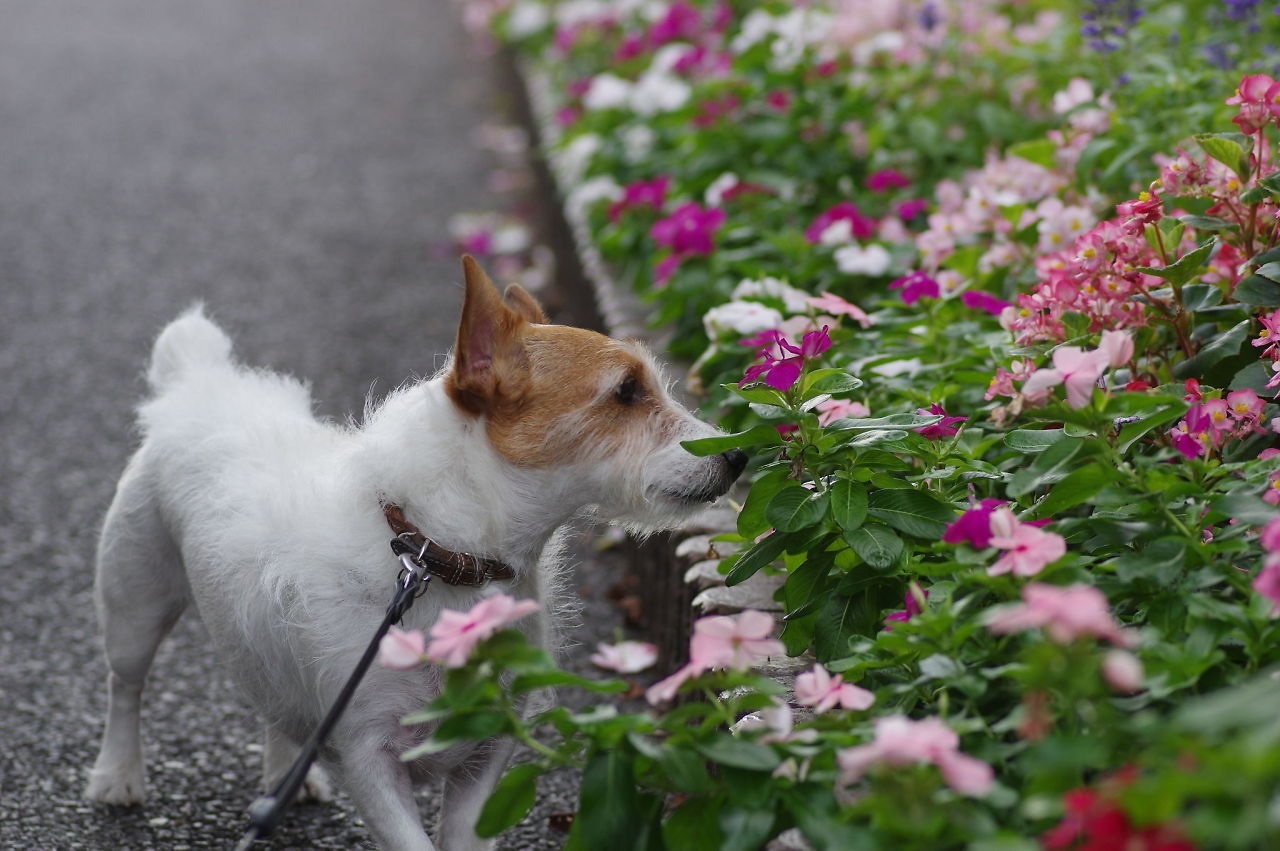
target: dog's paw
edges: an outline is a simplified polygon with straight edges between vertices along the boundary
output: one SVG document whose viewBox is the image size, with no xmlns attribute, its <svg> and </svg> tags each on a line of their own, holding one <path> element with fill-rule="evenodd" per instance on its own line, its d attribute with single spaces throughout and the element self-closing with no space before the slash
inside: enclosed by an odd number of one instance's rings
<svg viewBox="0 0 1280 851">
<path fill-rule="evenodd" d="M 297 802 L 311 802 L 326 803 L 332 801 L 333 797 L 332 785 L 328 774 L 320 765 L 312 765 L 297 796 Z"/>
<path fill-rule="evenodd" d="M 116 770 L 94 769 L 90 772 L 89 780 L 84 792 L 84 797 L 88 800 L 111 805 L 135 805 L 143 803 L 145 799 L 145 778 L 144 773 L 140 767 L 135 769 Z"/>
</svg>

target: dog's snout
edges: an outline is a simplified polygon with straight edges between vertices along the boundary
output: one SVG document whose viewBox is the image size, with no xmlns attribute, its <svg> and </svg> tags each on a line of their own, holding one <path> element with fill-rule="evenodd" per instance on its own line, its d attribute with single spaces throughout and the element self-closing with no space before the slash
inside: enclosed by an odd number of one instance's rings
<svg viewBox="0 0 1280 851">
<path fill-rule="evenodd" d="M 748 461 L 748 455 L 740 449 L 731 449 L 721 454 L 729 468 L 731 474 L 732 480 L 736 480 L 744 470 Z"/>
</svg>

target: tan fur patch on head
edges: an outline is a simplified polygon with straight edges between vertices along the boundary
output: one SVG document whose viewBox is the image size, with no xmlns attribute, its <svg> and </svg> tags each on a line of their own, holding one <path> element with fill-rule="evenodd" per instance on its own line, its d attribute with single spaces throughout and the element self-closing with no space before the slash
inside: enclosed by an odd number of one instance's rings
<svg viewBox="0 0 1280 851">
<path fill-rule="evenodd" d="M 668 437 L 679 424 L 652 365 L 641 349 L 588 330 L 559 326 L 534 325 L 528 327 L 523 338 L 528 370 L 518 395 L 509 397 L 489 411 L 486 426 L 491 443 L 504 458 L 520 466 L 549 467 L 600 457 L 624 450 L 639 440 L 656 443 Z"/>
</svg>

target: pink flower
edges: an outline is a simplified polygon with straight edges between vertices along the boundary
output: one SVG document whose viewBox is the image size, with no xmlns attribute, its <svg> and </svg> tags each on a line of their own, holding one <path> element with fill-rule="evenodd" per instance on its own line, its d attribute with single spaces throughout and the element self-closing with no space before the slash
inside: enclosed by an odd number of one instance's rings
<svg viewBox="0 0 1280 851">
<path fill-rule="evenodd" d="M 939 415 L 943 418 L 938 422 L 931 425 L 921 427 L 913 430 L 931 440 L 937 440 L 955 436 L 959 431 L 955 424 L 967 421 L 967 417 L 955 416 L 949 416 L 941 404 L 935 402 L 927 409 L 917 409 L 916 413 L 923 415 Z"/>
<path fill-rule="evenodd" d="M 942 540 L 946 543 L 955 544 L 966 542 L 979 549 L 986 548 L 990 543 L 992 532 L 991 518 L 994 512 L 1006 504 L 1000 500 L 988 498 L 983 500 L 976 506 L 967 510 L 958 518 L 950 524 L 944 532 Z"/>
<path fill-rule="evenodd" d="M 817 405 L 818 421 L 821 426 L 828 426 L 839 419 L 848 418 L 860 418 L 869 416 L 870 412 L 866 405 L 860 402 L 835 399 L 830 399 Z"/>
<path fill-rule="evenodd" d="M 821 296 L 808 298 L 808 303 L 819 310 L 834 315 L 846 315 L 858 322 L 864 328 L 870 328 L 874 321 L 859 307 L 834 294 L 824 291 Z"/>
<path fill-rule="evenodd" d="M 844 683 L 841 675 L 832 676 L 823 666 L 815 664 L 812 671 L 798 675 L 795 682 L 794 691 L 797 702 L 806 706 L 813 706 L 815 713 L 822 714 L 838 705 L 845 709 L 863 710 L 869 708 L 875 701 L 874 693 L 852 684 Z"/>
<path fill-rule="evenodd" d="M 597 652 L 589 657 L 590 661 L 599 667 L 621 673 L 635 673 L 649 668 L 656 662 L 658 653 L 656 645 L 647 642 L 631 641 L 622 641 L 612 645 L 604 643 L 597 644 Z"/>
<path fill-rule="evenodd" d="M 1102 332 L 1098 348 L 1099 357 L 1105 357 L 1107 365 L 1112 368 L 1122 367 L 1134 357 L 1134 343 L 1131 335 L 1123 331 L 1107 330 Z"/>
<path fill-rule="evenodd" d="M 1262 547 L 1270 553 L 1275 553 L 1280 552 L 1280 516 L 1277 516 L 1268 522 L 1260 532 L 1259 541 Z"/>
<path fill-rule="evenodd" d="M 1120 694 L 1134 694 L 1144 687 L 1144 673 L 1141 661 L 1133 654 L 1127 650 L 1109 649 L 1103 659 L 1101 671 L 1104 680 L 1111 689 Z"/>
<path fill-rule="evenodd" d="M 911 181 L 905 174 L 894 169 L 882 169 L 868 176 L 866 183 L 867 189 L 872 192 L 880 193 L 899 188 L 903 188 L 910 185 Z"/>
<path fill-rule="evenodd" d="M 425 653 L 425 635 L 419 630 L 403 630 L 391 625 L 380 642 L 376 661 L 380 666 L 399 671 L 411 670 L 422 663 Z"/>
<path fill-rule="evenodd" d="M 1173 448 L 1189 460 L 1206 455 L 1215 444 L 1213 421 L 1204 403 L 1192 405 L 1185 417 L 1169 433 Z"/>
<path fill-rule="evenodd" d="M 1090 402 L 1093 390 L 1099 378 L 1107 368 L 1113 353 L 1099 349 L 1087 352 L 1076 346 L 1061 346 L 1053 352 L 1054 369 L 1039 369 L 1029 377 L 1022 387 L 1022 393 L 1029 398 L 1035 398 L 1037 393 L 1059 384 L 1065 384 L 1068 405 L 1074 409 L 1084 408 Z"/>
<path fill-rule="evenodd" d="M 1225 101 L 1226 104 L 1241 106 L 1237 116 L 1232 119 L 1244 133 L 1251 135 L 1258 133 L 1265 126 L 1280 117 L 1280 83 L 1265 74 L 1244 75 L 1235 93 Z"/>
<path fill-rule="evenodd" d="M 785 653 L 785 647 L 781 642 L 771 637 L 775 620 L 765 612 L 745 610 L 736 616 L 715 616 L 700 618 L 694 625 L 694 633 L 690 642 L 690 661 L 672 675 L 650 687 L 646 692 L 646 699 L 654 705 L 671 700 L 686 681 L 711 669 L 748 670 L 754 663 Z"/>
<path fill-rule="evenodd" d="M 923 297 L 936 298 L 941 295 L 941 288 L 937 281 L 921 271 L 915 271 L 890 283 L 887 288 L 901 290 L 901 296 L 904 304 L 910 306 Z"/>
<path fill-rule="evenodd" d="M 1252 587 L 1255 592 L 1272 601 L 1272 616 L 1280 615 L 1280 560 L 1268 559 L 1268 562 L 1252 581 Z"/>
<path fill-rule="evenodd" d="M 994 783 L 994 772 L 988 764 L 960 752 L 958 735 L 937 718 L 914 721 L 902 715 L 894 715 L 878 719 L 875 726 L 875 737 L 872 742 L 838 751 L 837 758 L 841 782 L 846 784 L 857 782 L 873 765 L 900 766 L 916 764 L 932 764 L 938 767 L 945 781 L 956 791 L 964 795 L 979 796 L 986 794 Z"/>
<path fill-rule="evenodd" d="M 978 290 L 966 290 L 961 295 L 961 300 L 963 304 L 971 309 L 980 310 L 995 316 L 1000 316 L 1005 309 L 1011 304 L 989 293 Z"/>
<path fill-rule="evenodd" d="M 531 600 L 517 601 L 505 594 L 498 594 L 482 600 L 465 613 L 444 609 L 430 631 L 431 641 L 426 650 L 426 656 L 431 661 L 441 663 L 448 667 L 458 667 L 464 664 L 477 644 L 507 625 L 539 609 L 539 604 Z"/>
<path fill-rule="evenodd" d="M 1093 586 L 1078 584 L 1064 587 L 1032 582 L 1022 588 L 1023 603 L 997 610 L 987 619 L 987 626 L 993 633 L 1006 634 L 1039 628 L 1043 628 L 1050 639 L 1059 644 L 1068 644 L 1078 638 L 1091 636 L 1105 639 L 1118 646 L 1126 646 L 1131 643 L 1130 638 L 1112 618 L 1105 595 Z"/>
<path fill-rule="evenodd" d="M 1036 575 L 1047 565 L 1062 557 L 1066 551 L 1065 540 L 1055 533 L 1046 532 L 1032 524 L 1019 521 L 1008 508 L 1001 508 L 992 513 L 991 520 L 991 534 L 989 545 L 1006 551 L 986 572 L 992 576 L 1009 573 L 1022 577 Z"/>
</svg>

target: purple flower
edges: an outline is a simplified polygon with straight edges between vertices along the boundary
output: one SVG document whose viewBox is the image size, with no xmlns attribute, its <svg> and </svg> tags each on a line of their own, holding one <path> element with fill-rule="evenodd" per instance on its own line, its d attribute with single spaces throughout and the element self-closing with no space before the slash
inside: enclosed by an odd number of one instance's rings
<svg viewBox="0 0 1280 851">
<path fill-rule="evenodd" d="M 897 188 L 902 188 L 910 185 L 910 179 L 901 172 L 894 169 L 882 169 L 868 176 L 866 184 L 868 190 L 878 193 L 885 192 Z"/>
<path fill-rule="evenodd" d="M 890 613 L 884 617 L 886 631 L 892 631 L 891 623 L 906 623 L 913 617 L 922 612 L 922 602 L 927 602 L 929 595 L 928 589 L 922 589 L 913 582 L 904 596 L 904 609 Z"/>
<path fill-rule="evenodd" d="M 903 303 L 910 306 L 923 297 L 938 298 L 942 292 L 939 283 L 921 271 L 914 271 L 903 277 L 897 279 L 889 284 L 889 289 L 900 289 Z"/>
<path fill-rule="evenodd" d="M 663 206 L 670 178 L 665 174 L 648 181 L 636 181 L 623 187 L 623 197 L 611 205 L 608 214 L 610 221 L 617 221 L 624 211 L 645 206 L 659 211 Z"/>
<path fill-rule="evenodd" d="M 876 233 L 877 225 L 875 220 L 862 214 L 852 202 L 842 201 L 817 216 L 805 232 L 806 240 L 811 244 L 818 244 L 824 232 L 833 225 L 842 221 L 849 221 L 851 236 L 857 240 L 865 240 Z"/>
<path fill-rule="evenodd" d="M 657 221 L 650 230 L 650 236 L 660 245 L 669 249 L 677 256 L 708 255 L 714 251 L 713 233 L 725 222 L 725 212 L 719 208 L 705 209 L 695 202 L 688 202 L 676 208 L 669 217 Z"/>
<path fill-rule="evenodd" d="M 955 436 L 959 430 L 954 424 L 967 421 L 967 417 L 957 416 L 949 416 L 940 403 L 932 403 L 928 409 L 917 409 L 917 414 L 932 415 L 939 415 L 943 418 L 934 424 L 914 429 L 916 433 L 920 434 L 931 440 L 936 440 Z"/>
</svg>

